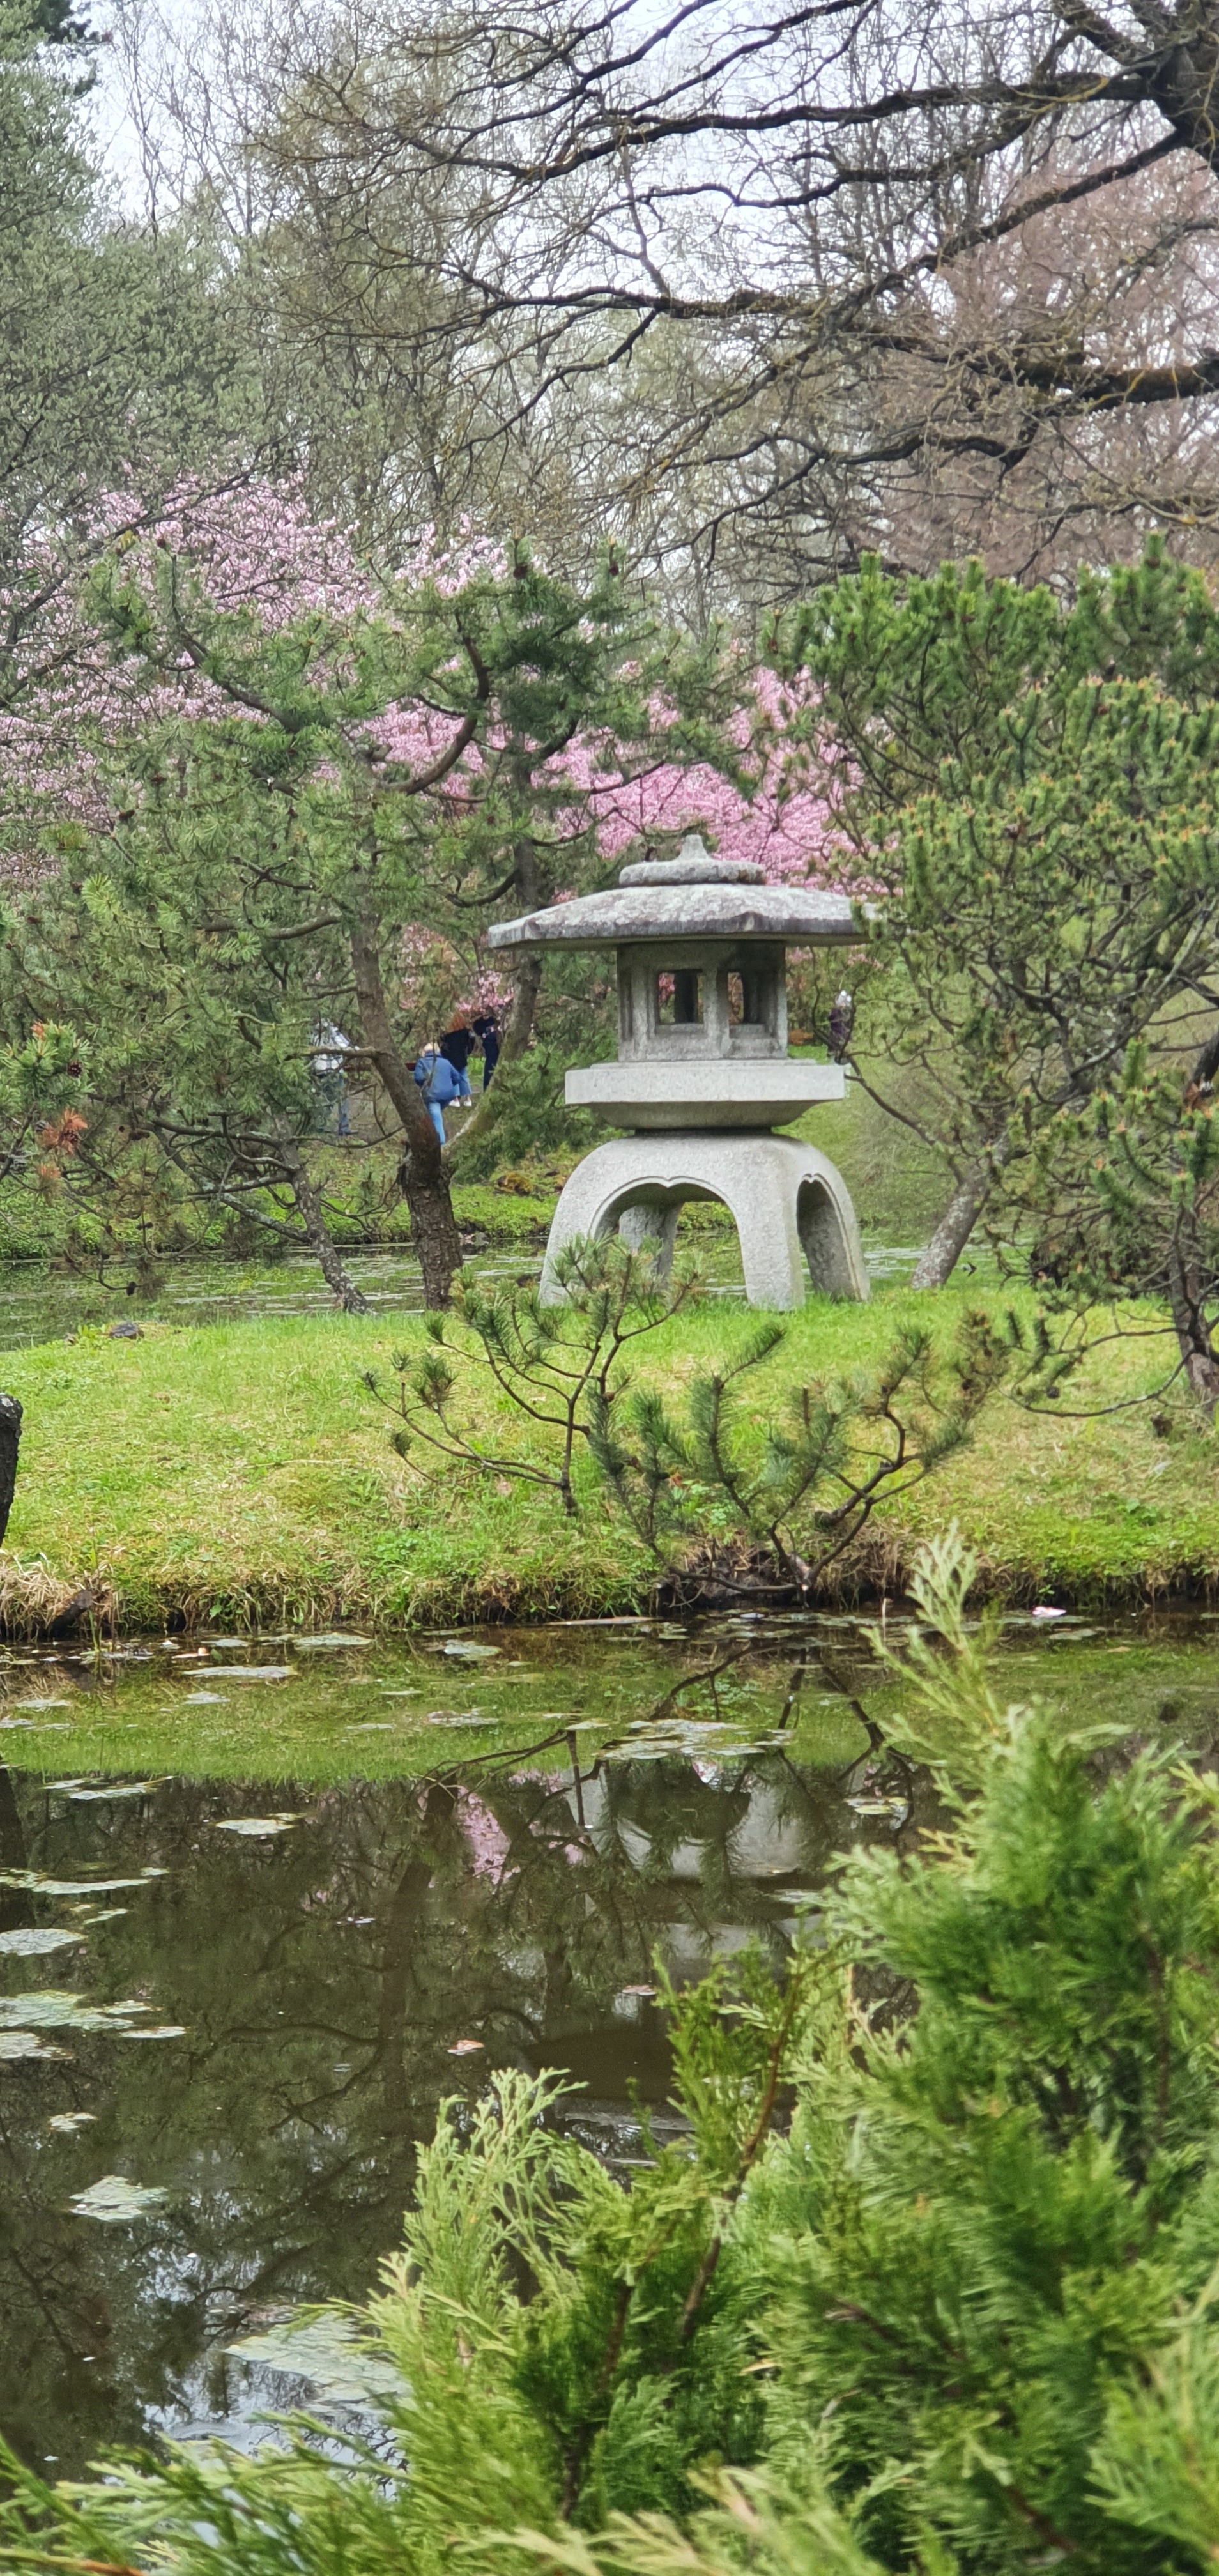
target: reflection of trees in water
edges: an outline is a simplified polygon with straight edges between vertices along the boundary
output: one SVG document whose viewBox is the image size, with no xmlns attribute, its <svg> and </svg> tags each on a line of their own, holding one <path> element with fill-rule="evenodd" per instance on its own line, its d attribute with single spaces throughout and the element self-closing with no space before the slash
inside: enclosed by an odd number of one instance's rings
<svg viewBox="0 0 1219 2576">
<path fill-rule="evenodd" d="M 169 1876 L 111 1901 L 128 1912 L 89 1929 L 81 1952 L 5 1963 L 5 1988 L 71 1983 L 104 2001 L 137 1994 L 188 2036 L 164 2044 L 69 2032 L 64 2064 L 0 2066 L 0 2289 L 7 2329 L 0 2355 L 0 2426 L 31 2458 L 58 2452 L 64 2472 L 79 2468 L 104 2440 L 137 2438 L 151 2410 L 225 2412 L 242 2374 L 212 2354 L 265 2309 L 321 2294 L 360 2296 L 395 2236 L 412 2181 L 414 2140 L 430 2134 L 441 2093 L 477 2089 L 496 2064 L 572 2064 L 604 2104 L 625 2106 L 628 2077 L 663 2098 L 668 2067 L 655 2013 L 632 2022 L 613 2009 L 626 1985 L 645 1982 L 657 1947 L 685 1974 L 723 1945 L 756 1935 L 780 1950 L 778 1882 L 814 1883 L 861 1822 L 846 1805 L 858 1775 L 804 1771 L 777 1749 L 697 1768 L 689 1758 L 594 1763 L 577 1783 L 570 1770 L 477 1772 L 470 1779 L 356 1784 L 310 1799 L 287 1783 L 257 1791 L 267 1810 L 308 1806 L 307 1821 L 266 1844 L 213 1830 L 218 1819 L 251 1811 L 250 1792 L 177 1780 L 140 1806 L 68 1808 L 26 1779 L 0 1799 L 0 1845 L 8 1864 L 74 1875 L 89 1863 L 117 1876 L 157 1863 Z M 133 2231 L 96 2227 L 67 2213 L 69 2194 L 110 2170 L 169 2187 L 168 2208 Z M 50 2114 L 79 2107 L 97 2119 L 70 2139 L 47 2131 Z M 39 1920 L 68 1920 L 66 1903 L 39 1905 Z M 454 2041 L 482 2040 L 480 2055 L 453 2057 Z"/>
</svg>

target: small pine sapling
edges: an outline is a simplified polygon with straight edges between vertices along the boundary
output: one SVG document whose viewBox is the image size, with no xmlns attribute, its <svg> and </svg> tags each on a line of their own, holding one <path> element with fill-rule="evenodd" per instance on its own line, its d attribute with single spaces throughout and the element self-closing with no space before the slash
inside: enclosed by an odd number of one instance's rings
<svg viewBox="0 0 1219 2576">
<path fill-rule="evenodd" d="M 363 1384 L 395 1417 L 392 1444 L 405 1459 L 417 1441 L 450 1460 L 556 1491 L 568 1515 L 580 1511 L 573 1473 L 578 1450 L 594 1443 L 594 1427 L 610 1420 L 630 1384 L 626 1353 L 686 1305 L 697 1289 L 696 1278 L 685 1271 L 658 1286 L 655 1270 L 656 1245 L 630 1248 L 612 1236 L 599 1242 L 577 1239 L 567 1246 L 554 1267 L 561 1301 L 543 1305 L 536 1281 L 485 1289 L 472 1274 L 462 1274 L 455 1293 L 456 1318 L 436 1313 L 427 1318 L 428 1346 L 418 1358 L 403 1352 L 392 1359 L 396 1384 L 388 1394 L 375 1372 L 364 1373 Z M 455 1407 L 463 1370 L 482 1374 L 517 1413 L 539 1428 L 547 1444 L 524 1455 L 491 1444 L 459 1417 Z"/>
<path fill-rule="evenodd" d="M 904 1328 L 874 1377 L 799 1384 L 761 1400 L 753 1382 L 757 1371 L 782 1348 L 786 1328 L 775 1320 L 760 1325 L 733 1366 L 694 1377 L 679 1418 L 656 1389 L 635 1390 L 624 1402 L 602 1408 L 593 1394 L 592 1449 L 607 1485 L 640 1538 L 680 1586 L 709 1556 L 719 1584 L 733 1585 L 732 1544 L 751 1584 L 768 1577 L 774 1589 L 806 1599 L 862 1532 L 876 1509 L 921 1481 L 968 1440 L 980 1410 L 1008 1373 L 1017 1349 L 1011 1333 L 977 1311 L 966 1316 L 947 1350 L 928 1328 Z"/>
</svg>

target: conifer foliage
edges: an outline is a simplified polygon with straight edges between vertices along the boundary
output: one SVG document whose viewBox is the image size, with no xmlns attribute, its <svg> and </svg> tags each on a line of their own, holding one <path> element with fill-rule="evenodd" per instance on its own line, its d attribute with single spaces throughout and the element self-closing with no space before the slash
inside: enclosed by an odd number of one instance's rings
<svg viewBox="0 0 1219 2576">
<path fill-rule="evenodd" d="M 366 2311 L 342 2319 L 350 2356 L 377 2360 L 378 2420 L 363 2443 L 295 2423 L 255 2457 L 193 2447 L 107 2470 L 106 2483 L 52 2491 L 10 2458 L 5 2563 L 106 2571 L 154 2565 L 209 2576 L 430 2576 L 442 2569 L 635 2576 L 878 2576 L 879 2571 L 995 2576 L 1061 2564 L 1107 2576 L 1205 2570 L 1219 2554 L 1219 2174 L 1216 2166 L 1219 1933 L 1213 1843 L 1219 1791 L 1169 1749 L 1135 1752 L 998 1702 L 962 1607 L 973 1567 L 950 1541 L 923 1566 L 922 1603 L 930 1629 L 908 1652 L 900 1736 L 907 1753 L 935 1759 L 944 1828 L 910 1857 L 874 1848 L 847 1860 L 781 1986 L 750 1956 L 669 2001 L 681 2128 L 622 2174 L 573 2139 L 556 2080 L 502 2072 L 480 2102 L 444 2105 L 399 2253 Z"/>
</svg>

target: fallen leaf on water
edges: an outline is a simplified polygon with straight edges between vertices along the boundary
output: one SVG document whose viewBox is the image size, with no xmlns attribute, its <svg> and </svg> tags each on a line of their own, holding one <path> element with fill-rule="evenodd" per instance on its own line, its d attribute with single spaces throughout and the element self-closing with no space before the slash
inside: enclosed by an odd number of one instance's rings
<svg viewBox="0 0 1219 2576">
<path fill-rule="evenodd" d="M 465 2038 L 449 2046 L 447 2053 L 455 2055 L 465 2055 L 483 2052 L 485 2044 L 477 2040 Z"/>
<path fill-rule="evenodd" d="M 202 1705 L 223 1704 L 226 1695 L 210 1691 L 198 1691 L 183 1695 L 183 1704 L 190 1705 Z"/>
<path fill-rule="evenodd" d="M 74 2134 L 80 2128 L 87 2124 L 95 2124 L 97 2115 L 85 2111 L 80 2110 L 52 2115 L 47 2123 L 50 2130 L 64 2134 Z"/>
<path fill-rule="evenodd" d="M 70 2204 L 73 2214 L 94 2218 L 105 2223 L 129 2223 L 163 2203 L 166 2197 L 164 2189 L 140 2185 L 120 2176 L 110 2175 L 101 2178 L 87 2189 L 74 2197 Z"/>
<path fill-rule="evenodd" d="M 186 2035 L 186 2026 L 162 2024 L 150 2027 L 129 2028 L 123 2031 L 121 2035 L 130 2041 L 164 2040 Z"/>
<path fill-rule="evenodd" d="M 448 1640 L 439 1648 L 434 1650 L 456 1660 L 479 1661 L 499 1658 L 501 1648 L 463 1640 Z"/>
</svg>

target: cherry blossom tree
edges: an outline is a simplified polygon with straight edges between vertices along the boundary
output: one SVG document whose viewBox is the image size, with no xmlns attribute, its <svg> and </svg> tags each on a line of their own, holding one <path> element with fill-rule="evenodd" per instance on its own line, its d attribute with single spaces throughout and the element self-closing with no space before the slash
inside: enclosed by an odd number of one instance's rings
<svg viewBox="0 0 1219 2576">
<path fill-rule="evenodd" d="M 221 498 L 187 485 L 152 526 L 141 525 L 127 493 L 109 504 L 118 537 L 76 601 L 49 603 L 43 681 L 0 731 L 0 802 L 13 872 L 34 881 L 54 862 L 72 889 L 128 865 L 138 842 L 145 900 L 157 901 L 156 845 L 171 893 L 189 877 L 207 919 L 199 927 L 217 976 L 236 971 L 222 942 L 255 943 L 276 1009 L 352 1030 L 355 1062 L 377 1078 L 404 1140 L 402 1174 L 429 1303 L 442 1303 L 459 1256 L 446 1159 L 414 1082 L 399 995 L 404 929 L 442 933 L 546 901 L 641 837 L 662 843 L 695 819 L 744 834 L 753 787 L 746 675 L 718 639 L 699 647 L 662 634 L 608 556 L 579 590 L 551 579 L 526 556 L 470 540 L 442 553 L 426 547 L 391 576 L 362 566 L 344 530 L 312 521 L 299 491 L 252 484 Z M 515 975 L 502 1046 L 508 1066 L 530 1043 L 541 959 L 525 957 Z M 768 836 L 792 863 L 775 811 Z M 683 807 L 678 784 L 687 770 L 696 785 Z"/>
</svg>

